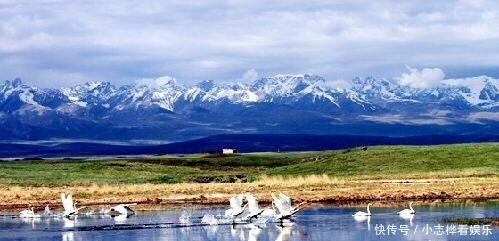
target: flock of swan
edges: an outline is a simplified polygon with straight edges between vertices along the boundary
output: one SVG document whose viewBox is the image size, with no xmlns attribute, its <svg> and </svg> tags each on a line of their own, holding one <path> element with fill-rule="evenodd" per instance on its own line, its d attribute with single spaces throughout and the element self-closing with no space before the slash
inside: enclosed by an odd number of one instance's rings
<svg viewBox="0 0 499 241">
<path fill-rule="evenodd" d="M 396 213 L 401 216 L 409 215 L 413 215 L 415 214 L 415 210 L 412 207 L 413 202 L 410 202 L 409 205 L 409 209 L 405 209 Z M 352 215 L 355 217 L 364 217 L 371 216 L 371 213 L 369 207 L 373 204 L 369 203 L 367 206 L 367 212 L 359 211 Z"/>
<path fill-rule="evenodd" d="M 51 211 L 48 205 L 45 208 L 43 214 L 39 214 L 35 213 L 33 207 L 27 209 L 20 212 L 19 215 L 22 218 L 35 218 L 57 216 L 61 216 L 67 218 L 71 218 L 76 216 L 80 214 L 80 210 L 87 208 L 88 207 L 81 207 L 77 208 L 74 202 L 71 194 L 61 193 L 61 197 L 62 205 L 64 210 L 62 214 L 56 214 Z M 136 212 L 129 207 L 137 204 L 133 203 L 135 204 L 120 204 L 110 208 L 111 209 L 101 209 L 97 214 L 122 215 L 131 215 Z M 91 215 L 95 212 L 91 210 L 87 212 L 86 211 L 85 215 Z"/>
<path fill-rule="evenodd" d="M 416 212 L 415 211 L 412 206 L 413 202 L 409 202 L 409 209 L 404 209 L 396 213 L 403 219 L 409 220 L 411 225 L 412 225 L 412 220 L 414 217 Z M 371 204 L 370 202 L 367 206 L 367 212 L 359 211 L 355 213 L 352 215 L 356 221 L 360 221 L 359 222 L 368 220 L 367 221 L 369 225 L 370 221 L 371 215 L 370 207 L 373 204 Z"/>
<path fill-rule="evenodd" d="M 251 221 L 260 217 L 264 217 L 267 219 L 272 218 L 277 221 L 289 220 L 295 214 L 301 209 L 301 207 L 305 202 L 299 204 L 293 207 L 291 198 L 285 194 L 281 193 L 277 196 L 273 193 L 271 194 L 272 198 L 272 206 L 267 208 L 263 208 L 263 209 L 259 207 L 259 201 L 254 195 L 247 193 L 249 194 L 240 194 L 233 197 L 229 199 L 230 208 L 225 211 L 224 216 L 231 218 L 233 223 L 240 217 L 240 221 Z M 244 201 L 247 203 L 243 205 Z M 245 211 L 247 207 L 247 213 Z"/>
<path fill-rule="evenodd" d="M 270 220 L 281 223 L 286 220 L 290 220 L 296 213 L 302 209 L 304 202 L 294 206 L 290 197 L 282 193 L 277 194 L 271 193 L 272 201 L 271 206 L 266 208 L 260 208 L 258 198 L 249 193 L 235 195 L 229 199 L 230 208 L 225 211 L 223 216 L 220 215 L 216 216 L 209 214 L 204 215 L 201 220 L 202 224 L 214 225 L 222 223 L 222 220 L 230 220 L 232 224 L 239 223 L 250 223 L 254 220 L 262 218 L 266 222 Z M 74 217 L 80 214 L 80 210 L 87 208 L 85 207 L 76 207 L 71 194 L 61 193 L 61 197 L 62 205 L 64 210 L 62 214 L 56 214 L 52 212 L 48 206 L 46 206 L 43 214 L 37 214 L 32 207 L 20 212 L 19 216 L 23 218 L 38 218 L 44 216 L 62 216 L 66 218 Z M 107 209 L 102 209 L 96 214 L 92 209 L 84 214 L 86 215 L 97 214 L 101 215 L 105 214 L 127 216 L 135 214 L 135 211 L 130 207 L 137 204 L 120 204 Z M 352 215 L 356 221 L 361 221 L 370 218 L 372 214 L 370 210 L 371 202 L 367 206 L 367 212 L 359 211 Z M 415 215 L 415 211 L 412 206 L 413 202 L 409 202 L 409 208 L 396 213 L 404 218 L 411 218 Z M 183 214 L 179 219 L 181 224 L 186 224 L 190 223 L 189 216 Z"/>
<path fill-rule="evenodd" d="M 272 193 L 272 200 L 271 207 L 264 208 L 260 208 L 256 197 L 251 194 L 241 194 L 231 197 L 229 201 L 230 205 L 230 208 L 226 210 L 223 216 L 218 219 L 214 215 L 208 214 L 203 216 L 201 222 L 206 224 L 213 225 L 220 224 L 223 217 L 230 218 L 233 224 L 237 222 L 250 222 L 263 216 L 263 222 L 270 220 L 282 223 L 286 220 L 291 220 L 292 216 L 301 210 L 301 206 L 306 203 L 304 202 L 292 207 L 291 197 L 281 193 L 277 196 Z M 356 221 L 360 221 L 369 220 L 372 214 L 370 210 L 371 202 L 367 206 L 367 212 L 359 211 L 352 215 Z M 412 220 L 415 214 L 415 211 L 412 206 L 413 202 L 409 202 L 409 209 L 405 209 L 396 213 L 403 218 Z M 180 223 L 184 224 L 189 222 L 189 219 L 187 215 L 183 214 L 180 218 Z"/>
<path fill-rule="evenodd" d="M 300 210 L 303 203 L 293 206 L 291 198 L 283 193 L 276 195 L 272 192 L 272 203 L 271 207 L 263 208 L 259 207 L 259 201 L 253 194 L 240 194 L 230 198 L 230 208 L 225 211 L 223 217 L 218 217 L 208 214 L 203 216 L 201 222 L 208 225 L 220 224 L 227 220 L 231 220 L 234 224 L 237 222 L 243 222 L 247 223 L 252 221 L 261 217 L 265 220 L 272 220 L 282 222 L 284 220 L 290 220 L 292 216 Z M 61 199 L 63 208 L 63 212 L 58 214 L 52 212 L 47 204 L 43 214 L 35 213 L 32 207 L 22 211 L 18 214 L 22 218 L 35 218 L 57 216 L 71 219 L 79 215 L 82 209 L 86 209 L 88 207 L 77 207 L 71 194 L 61 193 Z M 128 217 L 136 212 L 130 207 L 137 204 L 120 204 L 108 209 L 102 209 L 96 213 L 92 210 L 82 213 L 85 215 L 103 215 L 107 214 L 112 215 L 122 215 Z M 184 215 L 179 218 L 180 223 L 185 224 L 189 223 L 189 217 Z"/>
</svg>

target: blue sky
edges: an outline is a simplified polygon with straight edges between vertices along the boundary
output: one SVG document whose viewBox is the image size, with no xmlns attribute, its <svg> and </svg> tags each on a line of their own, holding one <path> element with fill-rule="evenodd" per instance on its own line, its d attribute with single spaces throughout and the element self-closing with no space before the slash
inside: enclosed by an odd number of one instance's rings
<svg viewBox="0 0 499 241">
<path fill-rule="evenodd" d="M 206 79 L 222 81 L 250 81 L 258 76 L 266 76 L 281 73 L 316 73 L 329 80 L 350 79 L 356 76 L 374 76 L 397 78 L 417 70 L 408 69 L 438 68 L 448 77 L 461 77 L 481 75 L 499 76 L 499 4 L 495 1 L 466 0 L 458 1 L 408 1 L 257 1 L 157 1 L 138 1 L 116 0 L 95 1 L 23 0 L 1 0 L 0 5 L 0 67 L 1 79 L 20 77 L 29 83 L 44 87 L 60 87 L 95 80 L 124 84 L 165 76 L 172 76 L 182 83 L 189 84 Z"/>
</svg>

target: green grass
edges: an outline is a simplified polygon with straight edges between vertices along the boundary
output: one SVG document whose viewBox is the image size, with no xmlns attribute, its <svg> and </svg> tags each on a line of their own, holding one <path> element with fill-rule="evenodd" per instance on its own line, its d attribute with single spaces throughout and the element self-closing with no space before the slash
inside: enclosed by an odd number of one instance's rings
<svg viewBox="0 0 499 241">
<path fill-rule="evenodd" d="M 160 168 L 156 165 L 136 163 L 132 163 L 125 161 L 78 161 L 70 162 L 24 161 L 13 163 L 4 163 L 0 165 L 0 182 L 4 183 L 37 186 L 44 186 L 61 185 L 81 183 L 144 183 L 148 182 L 153 183 L 174 183 L 187 181 L 186 178 L 192 176 L 197 175 L 201 173 L 207 175 L 214 175 L 217 173 L 204 171 L 195 168 L 170 166 Z"/>
<path fill-rule="evenodd" d="M 401 177 L 407 174 L 417 175 L 418 174 L 423 175 L 426 173 L 481 173 L 481 175 L 495 175 L 499 174 L 499 143 L 483 143 L 479 144 L 438 145 L 434 146 L 383 146 L 371 147 L 366 151 L 355 149 L 332 151 L 326 154 L 327 158 L 321 160 L 274 168 L 262 172 L 267 175 L 295 175 L 324 174 L 336 176 L 368 176 Z"/>
<path fill-rule="evenodd" d="M 194 182 L 202 183 L 209 182 L 226 182 L 247 181 L 248 177 L 268 168 L 292 164 L 303 157 L 311 155 L 313 153 L 296 153 L 271 154 L 267 153 L 224 156 L 204 156 L 196 155 L 153 157 L 126 159 L 102 159 L 80 160 L 29 160 L 5 162 L 0 162 L 0 184 L 35 186 L 54 186 L 74 184 L 87 184 L 94 183 L 98 184 L 137 183 L 171 183 Z"/>
<path fill-rule="evenodd" d="M 99 184 L 136 183 L 227 182 L 254 180 L 263 175 L 278 175 L 291 176 L 317 174 L 325 174 L 341 177 L 394 177 L 419 176 L 423 177 L 429 173 L 437 173 L 441 175 L 459 176 L 464 174 L 476 176 L 495 175 L 499 174 L 499 143 L 445 145 L 431 146 L 385 146 L 371 147 L 366 151 L 358 149 L 318 152 L 264 153 L 257 153 L 228 156 L 206 156 L 196 155 L 148 157 L 125 159 L 58 160 L 48 160 L 0 162 L 0 184 L 28 186 L 54 186 L 95 183 Z"/>
</svg>

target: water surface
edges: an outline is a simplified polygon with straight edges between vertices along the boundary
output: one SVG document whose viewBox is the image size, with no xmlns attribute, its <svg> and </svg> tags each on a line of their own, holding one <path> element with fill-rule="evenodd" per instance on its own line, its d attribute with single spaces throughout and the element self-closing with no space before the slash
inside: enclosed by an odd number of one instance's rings
<svg viewBox="0 0 499 241">
<path fill-rule="evenodd" d="M 466 240 L 499 240 L 499 230 L 493 227 L 487 232 L 488 227 L 480 226 L 476 227 L 464 226 L 459 230 L 459 226 L 455 224 L 457 233 L 447 235 L 446 230 L 451 224 L 443 223 L 442 219 L 456 217 L 470 217 L 475 218 L 499 216 L 498 201 L 471 205 L 452 204 L 415 207 L 417 214 L 412 218 L 402 218 L 395 214 L 400 208 L 384 208 L 371 207 L 373 217 L 360 220 L 356 220 L 351 216 L 355 211 L 366 209 L 359 207 L 341 207 L 327 206 L 308 208 L 298 213 L 291 223 L 280 223 L 257 221 L 250 224 L 229 224 L 209 225 L 201 224 L 201 217 L 207 213 L 215 215 L 224 213 L 224 208 L 208 208 L 188 210 L 190 224 L 181 224 L 179 218 L 184 211 L 161 211 L 139 212 L 135 215 L 130 217 L 90 216 L 80 216 L 75 220 L 70 220 L 58 217 L 48 218 L 28 219 L 14 218 L 10 216 L 3 216 L 0 220 L 0 240 L 63 240 L 67 241 L 92 240 L 207 240 L 312 240 Z M 381 232 L 381 225 L 386 232 Z M 463 235 L 466 227 L 467 234 Z"/>
</svg>

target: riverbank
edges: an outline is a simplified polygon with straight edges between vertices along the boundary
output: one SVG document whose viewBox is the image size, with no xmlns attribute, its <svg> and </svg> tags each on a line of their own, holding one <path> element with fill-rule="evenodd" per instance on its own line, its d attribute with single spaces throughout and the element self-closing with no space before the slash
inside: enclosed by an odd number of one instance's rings
<svg viewBox="0 0 499 241">
<path fill-rule="evenodd" d="M 259 198 L 263 204 L 270 202 L 270 193 L 280 191 L 292 197 L 295 202 L 325 203 L 360 203 L 372 201 L 437 200 L 445 200 L 450 199 L 457 200 L 480 200 L 499 199 L 499 177 L 480 177 L 429 179 L 391 179 L 353 180 L 341 178 L 333 178 L 325 176 L 310 176 L 303 178 L 264 178 L 252 183 L 217 183 L 197 184 L 193 183 L 183 184 L 129 184 L 51 187 L 23 187 L 19 186 L 3 187 L 0 193 L 0 210 L 9 210 L 13 211 L 25 208 L 29 205 L 41 210 L 46 204 L 56 209 L 61 207 L 59 196 L 61 192 L 70 192 L 79 206 L 103 206 L 121 203 L 139 203 L 139 209 L 155 209 L 170 206 L 201 205 L 226 204 L 230 196 L 240 193 L 250 192 Z"/>
</svg>

